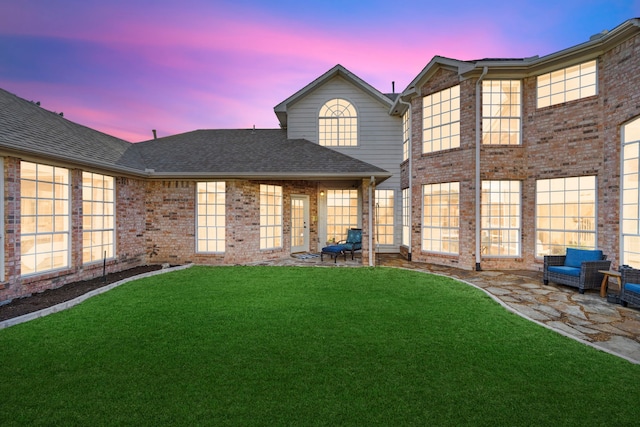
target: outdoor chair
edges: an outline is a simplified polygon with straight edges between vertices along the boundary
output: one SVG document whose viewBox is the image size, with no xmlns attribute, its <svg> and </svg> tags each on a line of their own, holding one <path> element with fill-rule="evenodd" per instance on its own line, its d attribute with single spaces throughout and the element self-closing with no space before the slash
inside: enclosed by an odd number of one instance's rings
<svg viewBox="0 0 640 427">
<path fill-rule="evenodd" d="M 629 303 L 635 305 L 640 305 L 640 270 L 628 267 L 620 267 L 621 279 L 620 302 L 623 307 L 626 307 Z"/>
<path fill-rule="evenodd" d="M 349 229 L 348 231 L 346 240 L 338 242 L 338 244 L 344 246 L 345 250 L 351 252 L 352 260 L 354 259 L 354 253 L 362 249 L 362 229 L 357 229 Z"/>
<path fill-rule="evenodd" d="M 611 264 L 601 250 L 586 250 L 571 248 L 567 248 L 566 255 L 544 255 L 543 284 L 548 285 L 549 281 L 578 288 L 580 294 L 584 294 L 586 289 L 600 288 L 604 277 L 603 273 L 597 272 L 600 270 L 609 270 Z"/>
<path fill-rule="evenodd" d="M 338 242 L 337 244 L 327 246 L 322 248 L 321 253 L 321 262 L 323 259 L 323 255 L 328 254 L 334 259 L 334 263 L 336 262 L 339 255 L 344 255 L 346 262 L 346 253 L 350 251 L 353 261 L 355 252 L 362 249 L 362 229 L 348 229 L 347 238 Z"/>
</svg>

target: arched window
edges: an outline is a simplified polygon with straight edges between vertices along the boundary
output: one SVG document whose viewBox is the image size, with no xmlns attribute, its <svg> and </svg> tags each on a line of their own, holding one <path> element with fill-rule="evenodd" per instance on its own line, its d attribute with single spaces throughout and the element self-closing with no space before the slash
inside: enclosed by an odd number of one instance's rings
<svg viewBox="0 0 640 427">
<path fill-rule="evenodd" d="M 356 146 L 358 143 L 357 139 L 358 127 L 356 110 L 351 103 L 343 99 L 335 98 L 324 104 L 319 113 L 319 144 L 323 146 Z"/>
</svg>

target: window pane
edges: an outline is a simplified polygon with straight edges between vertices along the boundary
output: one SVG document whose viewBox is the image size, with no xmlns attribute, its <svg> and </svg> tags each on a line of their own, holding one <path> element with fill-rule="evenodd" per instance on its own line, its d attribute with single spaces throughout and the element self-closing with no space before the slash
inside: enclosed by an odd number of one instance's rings
<svg viewBox="0 0 640 427">
<path fill-rule="evenodd" d="M 458 254 L 459 250 L 458 238 L 459 238 L 459 182 L 454 182 L 450 183 L 423 185 L 423 202 L 422 251 Z"/>
<path fill-rule="evenodd" d="M 596 176 L 583 176 L 545 180 L 538 180 L 536 184 L 536 229 L 537 237 L 536 256 L 564 254 L 567 247 L 572 247 L 592 249 L 596 247 L 596 215 L 595 211 L 596 181 Z"/>
<path fill-rule="evenodd" d="M 83 172 L 82 182 L 83 206 L 83 263 L 89 263 L 103 260 L 106 254 L 107 258 L 112 258 L 115 254 L 115 207 L 115 192 L 114 177 L 88 172 Z"/>
<path fill-rule="evenodd" d="M 537 77 L 537 108 L 543 108 L 552 105 L 558 104 L 596 95 L 597 93 L 597 62 L 594 60 L 585 63 L 573 66 L 542 75 Z"/>
<path fill-rule="evenodd" d="M 225 195 L 226 189 L 225 182 L 222 181 L 218 182 L 197 182 L 196 187 L 197 198 L 196 207 L 196 211 L 198 214 L 196 218 L 196 252 L 211 252 L 216 253 L 225 251 L 226 229 L 225 225 L 226 205 L 226 199 Z"/>
<path fill-rule="evenodd" d="M 326 102 L 320 110 L 318 127 L 319 131 L 319 144 L 325 146 L 354 146 L 358 145 L 357 134 L 358 122 L 356 110 L 352 104 L 344 99 L 336 98 Z"/>
<path fill-rule="evenodd" d="M 282 246 L 281 238 L 283 225 L 282 208 L 283 199 L 281 186 L 269 185 L 260 185 L 260 208 L 261 212 L 260 219 L 260 249 L 265 249 L 278 248 Z"/>
<path fill-rule="evenodd" d="M 27 162 L 21 162 L 20 171 L 21 203 L 21 265 L 22 275 L 38 273 L 69 266 L 69 226 L 70 222 L 68 197 L 69 193 L 69 173 L 67 169 Z"/>
<path fill-rule="evenodd" d="M 520 198 L 520 181 L 482 181 L 481 210 L 481 255 L 486 256 L 520 256 Z"/>
<path fill-rule="evenodd" d="M 378 244 L 385 245 L 394 245 L 394 219 L 395 215 L 394 200 L 394 190 L 376 190 L 375 194 L 376 208 L 376 239 Z"/>
<path fill-rule="evenodd" d="M 460 147 L 459 135 L 460 104 L 459 85 L 445 90 L 423 97 L 423 153 L 426 153 Z"/>
<path fill-rule="evenodd" d="M 327 240 L 337 242 L 346 238 L 348 230 L 352 228 L 358 228 L 358 195 L 357 190 L 327 190 Z"/>
</svg>

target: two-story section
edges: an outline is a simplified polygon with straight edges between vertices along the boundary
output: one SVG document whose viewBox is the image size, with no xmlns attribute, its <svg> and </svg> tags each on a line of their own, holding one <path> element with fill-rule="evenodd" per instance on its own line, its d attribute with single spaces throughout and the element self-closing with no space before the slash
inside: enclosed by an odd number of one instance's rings
<svg viewBox="0 0 640 427">
<path fill-rule="evenodd" d="M 602 249 L 615 265 L 628 264 L 640 268 L 640 192 L 638 183 L 640 166 L 640 104 L 634 101 L 640 96 L 639 57 L 640 30 L 638 19 L 632 19 L 608 32 L 597 34 L 585 43 L 543 57 L 462 61 L 436 56 L 409 85 L 395 103 L 392 112 L 405 122 L 405 152 L 401 170 L 403 237 L 401 252 L 415 261 L 458 266 L 467 269 L 541 269 L 543 255 L 565 253 L 567 247 Z"/>
<path fill-rule="evenodd" d="M 402 157 L 402 146 L 398 143 L 402 130 L 401 119 L 389 113 L 397 94 L 383 94 L 339 64 L 321 76 L 279 104 L 274 109 L 281 127 L 287 130 L 287 137 L 291 139 L 305 139 L 332 149 L 390 172 L 392 176 L 375 187 L 372 221 L 374 221 L 374 251 L 379 252 L 398 252 L 401 241 L 402 224 L 401 217 L 400 165 Z M 363 204 L 363 189 L 341 181 L 324 182 L 318 188 L 318 248 L 344 238 L 348 228 L 367 228 L 368 224 L 361 224 Z"/>
</svg>

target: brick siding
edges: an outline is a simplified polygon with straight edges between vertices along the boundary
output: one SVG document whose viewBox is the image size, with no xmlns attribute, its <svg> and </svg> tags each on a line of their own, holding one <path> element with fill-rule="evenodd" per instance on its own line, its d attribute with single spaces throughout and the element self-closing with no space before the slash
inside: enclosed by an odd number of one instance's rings
<svg viewBox="0 0 640 427">
<path fill-rule="evenodd" d="M 540 109 L 536 109 L 536 76 L 523 79 L 522 146 L 481 146 L 481 180 L 518 180 L 522 182 L 522 256 L 517 258 L 498 258 L 482 257 L 481 264 L 482 269 L 518 269 L 541 270 L 542 261 L 534 256 L 536 238 L 535 227 L 536 180 L 543 179 L 590 175 L 597 175 L 597 246 L 605 252 L 616 268 L 619 254 L 620 152 L 621 147 L 620 130 L 624 123 L 640 115 L 639 36 L 636 36 L 598 57 L 598 95 Z M 412 260 L 457 266 L 466 269 L 475 269 L 475 88 L 477 79 L 459 80 L 457 73 L 440 68 L 422 88 L 421 96 L 412 99 L 412 179 Z M 441 255 L 421 251 L 422 184 L 460 181 L 460 256 Z M 461 88 L 461 148 L 422 155 L 422 97 L 458 84 Z M 402 187 L 408 186 L 408 174 L 402 166 Z"/>
</svg>

